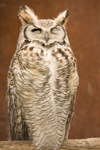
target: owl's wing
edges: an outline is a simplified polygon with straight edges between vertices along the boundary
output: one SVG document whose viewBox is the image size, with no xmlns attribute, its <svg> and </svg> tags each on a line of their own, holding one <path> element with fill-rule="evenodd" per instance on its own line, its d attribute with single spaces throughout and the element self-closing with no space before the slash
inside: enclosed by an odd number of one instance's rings
<svg viewBox="0 0 100 150">
<path fill-rule="evenodd" d="M 71 95 L 71 97 L 70 101 L 71 99 L 70 107 L 69 111 L 70 109 L 67 120 L 65 127 L 65 134 L 64 139 L 62 145 L 66 145 L 68 137 L 68 133 L 70 128 L 70 122 L 74 112 L 74 107 L 76 94 L 74 93 L 75 94 Z"/>
<path fill-rule="evenodd" d="M 9 123 L 9 139 L 12 140 L 27 140 L 29 139 L 28 134 L 27 127 L 22 117 L 21 107 L 21 103 L 20 98 L 19 98 L 17 93 L 16 82 L 17 82 L 16 79 L 17 71 L 18 67 L 17 69 L 18 64 L 17 59 L 18 58 L 14 57 L 13 58 L 10 65 L 8 73 L 7 82 L 6 98 L 7 106 L 8 117 Z"/>
<path fill-rule="evenodd" d="M 79 78 L 77 70 L 77 62 L 75 57 L 73 57 L 73 60 L 69 60 L 70 64 L 70 73 L 69 82 L 70 96 L 69 98 L 70 104 L 68 116 L 65 128 L 65 135 L 62 145 L 65 145 L 67 141 L 68 137 L 68 131 L 70 127 L 70 122 L 74 112 L 74 108 L 75 104 L 76 94 L 77 88 L 79 84 Z"/>
</svg>

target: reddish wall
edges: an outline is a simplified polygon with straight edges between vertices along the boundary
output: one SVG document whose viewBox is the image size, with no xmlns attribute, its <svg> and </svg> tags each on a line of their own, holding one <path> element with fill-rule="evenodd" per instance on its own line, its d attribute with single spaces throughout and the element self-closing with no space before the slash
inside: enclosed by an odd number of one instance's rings
<svg viewBox="0 0 100 150">
<path fill-rule="evenodd" d="M 80 84 L 78 89 L 76 102 L 75 109 L 75 113 L 72 120 L 70 129 L 69 138 L 79 138 L 96 137 L 100 136 L 100 0 L 42 0 L 28 0 L 30 1 L 22 0 L 0 0 L 0 81 L 0 136 L 0 140 L 7 140 L 8 136 L 8 126 L 7 119 L 6 102 L 5 98 L 6 86 L 6 81 L 7 73 L 10 61 L 13 55 L 15 50 L 19 32 L 20 22 L 17 15 L 18 7 L 22 4 L 26 4 L 30 7 L 34 9 L 35 13 L 41 18 L 48 18 L 55 17 L 62 11 L 68 8 L 70 11 L 70 18 L 67 26 L 68 34 L 72 48 L 77 59 L 78 63 L 78 69 L 80 80 Z"/>
</svg>

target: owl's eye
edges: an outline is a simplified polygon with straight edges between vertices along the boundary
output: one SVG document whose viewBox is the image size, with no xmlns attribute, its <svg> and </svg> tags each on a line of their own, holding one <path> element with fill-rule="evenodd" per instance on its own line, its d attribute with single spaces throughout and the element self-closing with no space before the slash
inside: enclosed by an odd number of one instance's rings
<svg viewBox="0 0 100 150">
<path fill-rule="evenodd" d="M 60 30 L 56 27 L 55 27 L 51 29 L 51 32 L 54 34 L 58 32 L 56 31 Z"/>
<path fill-rule="evenodd" d="M 41 29 L 39 28 L 35 28 L 30 31 L 34 32 L 41 33 Z"/>
</svg>

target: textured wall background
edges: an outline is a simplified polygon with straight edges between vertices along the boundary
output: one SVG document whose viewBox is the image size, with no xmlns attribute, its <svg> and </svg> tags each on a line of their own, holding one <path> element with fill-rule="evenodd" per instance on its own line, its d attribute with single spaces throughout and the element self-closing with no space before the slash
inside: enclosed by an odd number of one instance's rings
<svg viewBox="0 0 100 150">
<path fill-rule="evenodd" d="M 80 84 L 78 89 L 76 102 L 75 107 L 75 113 L 72 120 L 70 129 L 69 138 L 79 138 L 96 137 L 100 136 L 100 0 L 28 0 L 0 0 L 0 140 L 7 140 L 8 136 L 8 125 L 7 120 L 6 101 L 5 97 L 6 89 L 6 81 L 7 73 L 10 61 L 13 55 L 16 48 L 17 41 L 19 33 L 20 25 L 21 25 L 17 15 L 18 8 L 21 4 L 25 4 L 34 9 L 35 13 L 41 18 L 50 18 L 55 17 L 62 11 L 68 8 L 70 11 L 70 17 L 69 21 L 67 25 L 68 34 L 71 45 L 78 62 L 78 69 L 80 80 Z"/>
</svg>

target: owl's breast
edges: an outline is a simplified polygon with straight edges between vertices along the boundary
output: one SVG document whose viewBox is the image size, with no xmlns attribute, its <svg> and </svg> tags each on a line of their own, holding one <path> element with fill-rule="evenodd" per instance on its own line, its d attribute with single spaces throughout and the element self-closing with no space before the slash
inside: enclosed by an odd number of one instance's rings
<svg viewBox="0 0 100 150">
<path fill-rule="evenodd" d="M 19 62 L 20 70 L 18 77 L 19 84 L 18 85 L 20 90 L 23 89 L 24 93 L 21 93 L 22 97 L 25 97 L 31 101 L 35 99 L 37 103 L 41 101 L 41 102 L 47 99 L 47 105 L 52 104 L 55 108 L 55 106 L 60 108 L 65 109 L 68 103 L 69 104 L 70 103 L 69 99 L 70 95 L 75 93 L 77 89 L 78 83 L 78 77 L 76 64 L 74 56 L 71 50 L 68 49 L 64 47 L 57 48 L 59 47 L 53 47 L 49 49 L 40 47 L 36 47 L 35 45 L 30 45 L 28 46 L 24 46 L 17 54 Z M 24 94 L 26 89 L 28 89 L 28 94 L 26 95 Z"/>
<path fill-rule="evenodd" d="M 69 85 L 69 80 L 71 80 L 71 76 L 74 76 L 71 74 L 74 74 L 76 72 L 77 75 L 77 69 L 75 59 L 72 52 L 66 48 L 63 48 L 53 47 L 50 49 L 39 47 L 37 47 L 33 44 L 29 45 L 27 45 L 21 48 L 21 50 L 17 51 L 16 55 L 17 55 L 19 63 L 21 74 L 25 74 L 26 72 L 26 76 L 28 75 L 27 79 L 32 80 L 33 79 L 34 84 L 39 84 L 42 86 L 48 84 L 53 88 L 51 89 L 65 90 Z M 64 86 L 66 85 L 67 87 Z"/>
<path fill-rule="evenodd" d="M 63 140 L 65 131 L 65 126 L 68 115 L 70 110 L 71 100 L 71 96 L 74 92 L 73 91 L 74 87 L 77 86 L 76 82 L 77 74 L 77 70 L 75 69 L 75 65 L 73 65 L 74 56 L 70 51 L 70 53 L 66 50 L 63 48 L 52 47 L 51 49 L 42 48 L 40 47 L 36 47 L 33 45 L 29 46 L 26 46 L 16 53 L 17 58 L 19 67 L 17 77 L 16 76 L 17 84 L 16 82 L 17 91 L 19 94 L 21 100 L 25 108 L 23 113 L 27 116 L 26 120 L 30 120 L 33 125 L 31 128 L 33 128 L 34 132 L 34 138 L 36 142 L 37 140 L 36 144 L 38 144 L 38 140 L 41 140 L 41 136 L 45 142 L 45 138 L 50 145 L 51 145 L 55 142 L 56 144 L 60 143 L 61 144 Z M 73 76 L 75 72 L 76 76 Z M 72 81 L 74 83 L 71 83 L 71 79 Z M 32 118 L 34 119 L 29 119 Z"/>
</svg>

